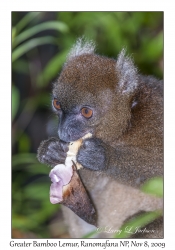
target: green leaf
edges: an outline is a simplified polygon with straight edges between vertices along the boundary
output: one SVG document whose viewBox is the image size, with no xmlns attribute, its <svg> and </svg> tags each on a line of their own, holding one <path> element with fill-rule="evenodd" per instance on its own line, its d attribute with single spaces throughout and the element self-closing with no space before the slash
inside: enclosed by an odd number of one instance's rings
<svg viewBox="0 0 175 250">
<path fill-rule="evenodd" d="M 13 85 L 12 88 L 12 120 L 13 120 L 17 112 L 19 105 L 19 92 L 17 88 Z"/>
<path fill-rule="evenodd" d="M 35 26 L 31 28 L 26 30 L 20 34 L 15 38 L 13 42 L 13 46 L 17 46 L 20 43 L 32 36 L 39 33 L 40 32 L 49 29 L 53 29 L 62 32 L 66 32 L 68 31 L 68 27 L 65 23 L 57 21 L 49 21 Z"/>
<path fill-rule="evenodd" d="M 146 193 L 158 196 L 159 197 L 163 197 L 163 178 L 159 177 L 154 177 L 156 178 L 153 178 L 149 180 L 145 183 L 142 185 L 141 190 Z"/>
<path fill-rule="evenodd" d="M 26 14 L 18 23 L 15 27 L 16 29 L 16 33 L 18 33 L 26 26 L 32 21 L 34 21 L 32 20 L 40 15 L 42 15 L 42 12 L 30 12 Z"/>
<path fill-rule="evenodd" d="M 153 212 L 148 212 L 138 216 L 135 218 L 134 218 L 127 222 L 121 227 L 120 232 L 121 233 L 117 232 L 114 236 L 114 238 L 127 238 L 134 235 L 134 234 L 137 230 L 142 228 L 153 221 L 158 218 L 162 215 L 162 211 L 155 211 Z"/>
<path fill-rule="evenodd" d="M 14 26 L 12 29 L 12 45 L 14 40 L 14 39 L 16 35 L 16 28 Z"/>
<path fill-rule="evenodd" d="M 27 42 L 24 43 L 15 49 L 12 54 L 12 62 L 13 62 L 19 58 L 21 56 L 33 48 L 40 45 L 47 44 L 52 44 L 56 43 L 56 42 L 55 38 L 54 38 L 50 36 L 46 36 L 44 37 L 36 38 L 32 39 Z"/>
</svg>

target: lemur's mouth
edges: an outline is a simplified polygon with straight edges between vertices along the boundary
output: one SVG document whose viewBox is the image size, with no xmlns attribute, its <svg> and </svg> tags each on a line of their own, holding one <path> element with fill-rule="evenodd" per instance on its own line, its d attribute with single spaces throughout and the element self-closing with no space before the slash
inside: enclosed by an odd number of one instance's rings
<svg viewBox="0 0 175 250">
<path fill-rule="evenodd" d="M 76 136 L 77 137 L 73 138 L 74 139 L 69 141 L 71 142 L 72 141 L 76 141 L 81 139 L 85 140 L 83 139 L 86 139 L 86 137 L 88 138 L 93 136 L 94 133 L 93 130 L 88 129 L 88 130 L 81 132 L 81 134 Z M 89 135 L 91 134 L 92 135 L 88 137 L 86 136 Z"/>
<path fill-rule="evenodd" d="M 85 130 L 87 131 L 83 131 L 77 134 L 73 133 L 64 133 L 66 134 L 59 133 L 59 136 L 60 140 L 66 143 L 68 143 L 79 140 L 83 138 L 88 134 L 94 135 L 93 134 L 95 133 L 91 130 Z"/>
</svg>

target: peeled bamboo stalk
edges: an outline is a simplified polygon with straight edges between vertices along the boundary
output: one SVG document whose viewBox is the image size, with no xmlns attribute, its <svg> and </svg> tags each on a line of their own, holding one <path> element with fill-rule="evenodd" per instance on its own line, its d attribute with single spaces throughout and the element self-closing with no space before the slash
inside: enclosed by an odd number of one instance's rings
<svg viewBox="0 0 175 250">
<path fill-rule="evenodd" d="M 67 152 L 67 156 L 65 161 L 65 165 L 61 164 L 57 165 L 54 169 L 51 170 L 50 176 L 53 182 L 51 186 L 50 199 L 52 203 L 60 203 L 68 207 L 76 214 L 81 218 L 87 222 L 91 224 L 96 225 L 96 212 L 94 207 L 89 197 L 80 177 L 77 170 L 81 169 L 83 166 L 76 161 L 76 156 L 81 145 L 84 139 L 89 138 L 93 135 L 89 133 L 82 138 L 74 142 L 70 142 L 69 147 L 69 151 Z M 71 176 L 70 180 L 68 183 L 69 177 Z M 54 171 L 55 168 L 55 173 Z"/>
</svg>

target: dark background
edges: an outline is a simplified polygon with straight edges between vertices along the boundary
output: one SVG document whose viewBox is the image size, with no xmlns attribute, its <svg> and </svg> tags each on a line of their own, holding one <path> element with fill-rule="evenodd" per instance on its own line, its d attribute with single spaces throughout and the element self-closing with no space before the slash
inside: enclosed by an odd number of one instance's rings
<svg viewBox="0 0 175 250">
<path fill-rule="evenodd" d="M 66 227 L 63 221 L 59 205 L 52 205 L 49 200 L 50 179 L 48 176 L 50 170 L 47 166 L 39 164 L 36 158 L 37 149 L 41 141 L 51 136 L 57 136 L 57 119 L 51 112 L 50 98 L 52 82 L 58 75 L 65 60 L 68 52 L 78 37 L 84 36 L 85 38 L 94 40 L 97 45 L 97 53 L 107 56 L 115 58 L 124 46 L 126 47 L 128 54 L 132 56 L 139 69 L 139 72 L 147 75 L 151 74 L 159 78 L 163 78 L 163 12 L 12 12 L 12 238 L 64 238 L 69 237 Z"/>
</svg>

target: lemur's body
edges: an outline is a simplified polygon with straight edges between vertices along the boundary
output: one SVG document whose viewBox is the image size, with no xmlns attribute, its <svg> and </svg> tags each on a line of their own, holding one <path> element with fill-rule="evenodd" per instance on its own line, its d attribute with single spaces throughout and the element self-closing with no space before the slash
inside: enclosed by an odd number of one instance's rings
<svg viewBox="0 0 175 250">
<path fill-rule="evenodd" d="M 152 77 L 146 77 L 138 74 L 136 69 L 130 58 L 125 57 L 124 49 L 120 54 L 117 60 L 107 58 L 94 54 L 94 48 L 92 43 L 86 43 L 82 46 L 82 41 L 79 39 L 77 43 L 71 51 L 60 75 L 54 84 L 53 93 L 53 100 L 56 100 L 53 109 L 59 117 L 58 138 L 52 138 L 42 143 L 38 151 L 38 159 L 42 162 L 53 166 L 64 161 L 66 155 L 62 141 L 67 143 L 78 139 L 88 132 L 92 133 L 92 138 L 85 140 L 77 155 L 77 161 L 85 167 L 79 171 L 81 178 L 93 201 L 97 210 L 98 220 L 98 227 L 110 226 L 117 230 L 127 218 L 141 211 L 151 211 L 162 207 L 162 200 L 157 198 L 143 194 L 137 189 L 143 182 L 152 177 L 157 176 L 162 176 L 163 172 L 163 83 Z M 71 217 L 72 235 L 76 237 L 80 237 L 79 233 L 82 231 L 78 229 L 83 222 L 77 221 L 79 217 L 73 215 L 71 211 L 69 213 Z M 162 237 L 161 230 L 162 224 L 158 231 L 151 235 L 153 237 Z M 108 233 L 106 237 L 111 237 Z"/>
</svg>

